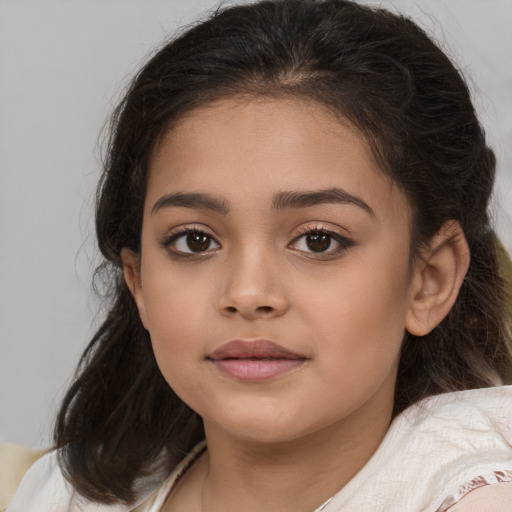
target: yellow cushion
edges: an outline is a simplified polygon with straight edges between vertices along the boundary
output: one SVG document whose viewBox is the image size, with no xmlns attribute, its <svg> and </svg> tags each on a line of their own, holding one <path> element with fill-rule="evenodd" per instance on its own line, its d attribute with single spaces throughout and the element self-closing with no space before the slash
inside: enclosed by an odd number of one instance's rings
<svg viewBox="0 0 512 512">
<path fill-rule="evenodd" d="M 46 452 L 43 450 L 34 450 L 21 446 L 13 444 L 0 444 L 0 511 L 4 511 L 14 495 L 16 490 L 24 475 L 31 465 Z"/>
</svg>

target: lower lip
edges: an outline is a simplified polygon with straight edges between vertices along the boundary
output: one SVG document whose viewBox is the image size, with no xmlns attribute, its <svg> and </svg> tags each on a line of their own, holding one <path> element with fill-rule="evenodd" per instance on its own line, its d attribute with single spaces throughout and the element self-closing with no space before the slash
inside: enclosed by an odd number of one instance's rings
<svg viewBox="0 0 512 512">
<path fill-rule="evenodd" d="M 305 363 L 304 359 L 275 358 L 269 359 L 234 359 L 226 359 L 212 360 L 213 364 L 224 373 L 239 380 L 248 381 L 260 381 L 269 380 L 297 369 Z"/>
</svg>

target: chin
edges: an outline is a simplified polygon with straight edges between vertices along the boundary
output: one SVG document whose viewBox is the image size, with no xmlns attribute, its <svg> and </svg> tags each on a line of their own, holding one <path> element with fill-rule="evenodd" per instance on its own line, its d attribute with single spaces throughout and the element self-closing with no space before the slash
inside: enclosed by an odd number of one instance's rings
<svg viewBox="0 0 512 512">
<path fill-rule="evenodd" d="M 243 442 L 263 444 L 281 444 L 295 441 L 308 435 L 317 430 L 316 426 L 303 424 L 302 421 L 307 415 L 302 414 L 299 416 L 283 414 L 283 411 L 265 411 L 260 408 L 254 407 L 249 411 L 244 411 L 238 410 L 235 414 L 231 414 L 223 418 L 218 416 L 209 421 L 205 418 L 205 428 L 207 435 L 209 428 L 220 430 L 232 438 Z"/>
</svg>

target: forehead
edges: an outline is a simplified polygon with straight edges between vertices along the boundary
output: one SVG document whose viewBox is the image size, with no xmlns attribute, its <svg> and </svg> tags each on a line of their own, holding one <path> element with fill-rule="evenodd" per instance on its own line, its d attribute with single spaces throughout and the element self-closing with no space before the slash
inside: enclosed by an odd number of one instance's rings
<svg viewBox="0 0 512 512">
<path fill-rule="evenodd" d="M 171 191 L 206 192 L 243 201 L 256 194 L 262 195 L 284 190 L 308 190 L 341 187 L 352 193 L 362 194 L 373 202 L 387 203 L 387 208 L 402 214 L 406 202 L 398 187 L 379 167 L 366 140 L 353 125 L 330 112 L 327 107 L 314 101 L 289 97 L 273 98 L 236 97 L 217 101 L 206 107 L 193 110 L 181 118 L 165 135 L 155 149 L 151 160 L 147 196 L 147 208 L 158 199 L 158 194 Z"/>
</svg>

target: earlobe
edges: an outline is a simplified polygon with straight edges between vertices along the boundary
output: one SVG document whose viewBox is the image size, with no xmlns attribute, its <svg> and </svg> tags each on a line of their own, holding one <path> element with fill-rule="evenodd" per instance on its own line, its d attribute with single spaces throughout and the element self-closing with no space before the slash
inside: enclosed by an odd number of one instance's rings
<svg viewBox="0 0 512 512">
<path fill-rule="evenodd" d="M 146 315 L 140 273 L 140 256 L 124 246 L 121 251 L 121 257 L 123 264 L 124 279 L 134 299 L 138 309 L 139 315 L 144 326 L 147 329 Z"/>
<path fill-rule="evenodd" d="M 446 316 L 454 304 L 469 266 L 470 258 L 470 252 L 463 231 L 457 221 L 451 220 L 444 223 L 441 228 L 432 239 L 428 249 L 422 251 L 415 264 L 411 284 L 411 294 L 409 308 L 406 317 L 405 327 L 408 332 L 417 336 L 424 336 L 434 329 Z"/>
</svg>

